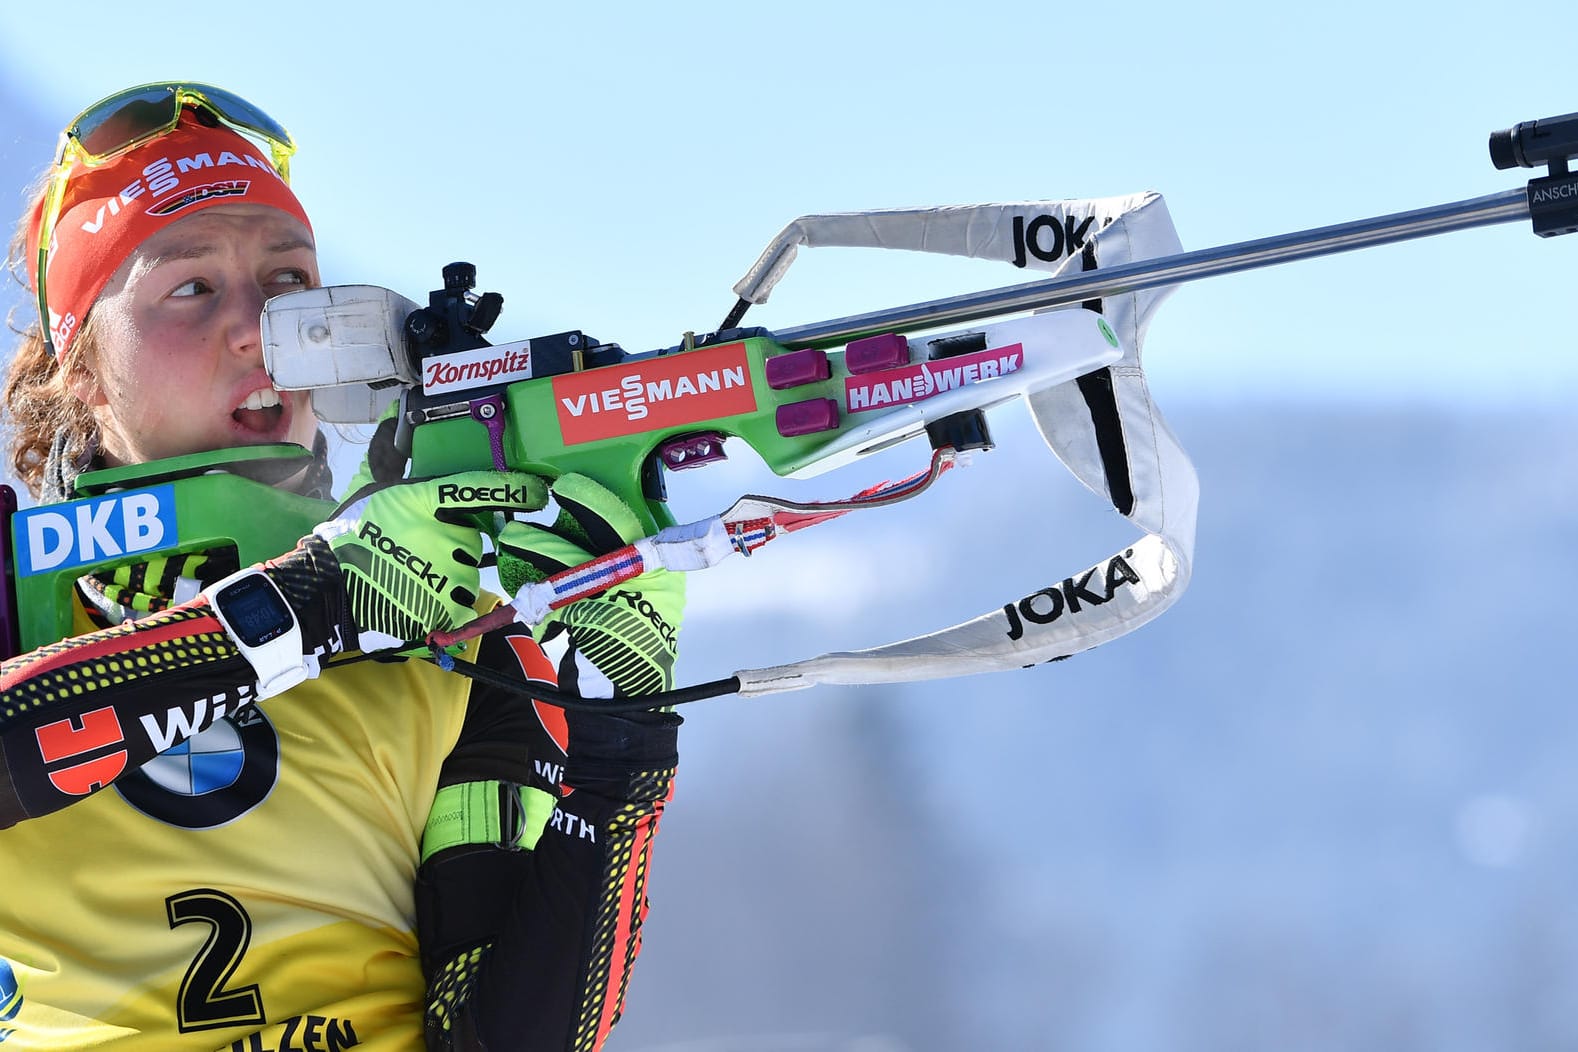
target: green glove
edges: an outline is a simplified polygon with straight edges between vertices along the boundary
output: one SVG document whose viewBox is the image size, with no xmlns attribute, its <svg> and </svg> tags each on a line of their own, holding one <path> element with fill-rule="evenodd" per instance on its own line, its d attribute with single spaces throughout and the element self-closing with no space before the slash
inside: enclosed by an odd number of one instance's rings
<svg viewBox="0 0 1578 1052">
<path fill-rule="evenodd" d="M 546 505 L 547 487 L 539 477 L 517 473 L 473 471 L 433 479 L 399 483 L 357 494 L 337 511 L 333 519 L 316 527 L 313 532 L 328 541 L 338 561 L 363 652 L 416 647 L 430 632 L 451 629 L 472 619 L 480 584 L 483 533 L 494 536 L 510 513 L 536 511 Z"/>
<path fill-rule="evenodd" d="M 535 637 L 558 667 L 560 689 L 577 692 L 584 697 L 639 697 L 672 687 L 677 635 L 684 610 L 684 575 L 657 569 L 557 611 L 533 629 Z M 613 493 L 589 477 L 573 473 L 561 476 L 549 487 L 560 509 L 553 526 L 518 522 L 507 523 L 496 539 L 499 576 L 507 594 L 513 595 L 523 584 L 538 581 L 617 549 L 646 534 L 636 515 Z"/>
</svg>

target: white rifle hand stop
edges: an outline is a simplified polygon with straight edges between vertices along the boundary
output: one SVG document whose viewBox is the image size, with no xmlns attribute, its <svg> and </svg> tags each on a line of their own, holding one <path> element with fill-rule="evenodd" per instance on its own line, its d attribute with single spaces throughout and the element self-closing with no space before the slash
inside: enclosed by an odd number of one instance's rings
<svg viewBox="0 0 1578 1052">
<path fill-rule="evenodd" d="M 367 285 L 342 285 L 299 290 L 267 300 L 260 320 L 265 366 L 277 388 L 284 390 L 312 390 L 314 412 L 322 421 L 334 423 L 373 423 L 405 388 L 417 384 L 420 378 L 405 352 L 404 321 L 419 305 L 388 289 Z"/>
</svg>

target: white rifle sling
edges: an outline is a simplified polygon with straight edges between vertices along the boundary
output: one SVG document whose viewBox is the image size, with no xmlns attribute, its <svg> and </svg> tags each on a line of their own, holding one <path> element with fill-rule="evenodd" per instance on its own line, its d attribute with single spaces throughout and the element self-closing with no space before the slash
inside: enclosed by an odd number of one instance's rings
<svg viewBox="0 0 1578 1052">
<path fill-rule="evenodd" d="M 1041 586 L 993 611 L 936 632 L 861 651 L 828 654 L 780 666 L 740 671 L 741 694 L 749 696 L 826 684 L 860 684 L 931 679 L 1024 666 L 1069 656 L 1126 634 L 1165 611 L 1187 587 L 1192 562 L 1199 486 L 1194 468 L 1150 396 L 1140 357 L 1151 314 L 1171 291 L 1170 287 L 1105 298 L 1100 308 L 1122 342 L 1123 356 L 1108 369 L 1026 394 L 1031 413 L 1049 447 L 1084 485 L 1110 502 L 1146 534 L 1112 557 Z M 742 298 L 762 303 L 792 261 L 799 245 L 894 248 L 994 259 L 1063 275 L 1181 252 L 1180 244 L 1161 195 L 1148 193 L 1103 199 L 1030 202 L 803 217 L 786 227 L 734 289 Z"/>
</svg>

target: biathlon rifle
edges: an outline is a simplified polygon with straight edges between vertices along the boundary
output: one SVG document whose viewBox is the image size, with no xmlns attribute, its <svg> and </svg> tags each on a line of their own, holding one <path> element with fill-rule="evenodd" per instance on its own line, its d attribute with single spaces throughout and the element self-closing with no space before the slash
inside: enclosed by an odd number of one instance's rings
<svg viewBox="0 0 1578 1052">
<path fill-rule="evenodd" d="M 372 285 L 330 286 L 270 299 L 261 318 L 267 366 L 281 389 L 313 389 L 317 415 L 329 422 L 396 421 L 395 445 L 417 478 L 488 467 L 554 476 L 577 471 L 604 483 L 637 511 L 651 535 L 625 549 L 527 588 L 496 614 L 429 640 L 437 649 L 505 620 L 537 621 L 553 609 L 657 567 L 694 571 L 829 518 L 914 497 L 966 453 L 993 447 L 985 412 L 1023 398 L 1052 450 L 1074 474 L 1146 533 L 1118 554 L 962 624 L 888 646 L 743 672 L 665 700 L 794 689 L 820 682 L 864 683 L 949 676 L 1055 660 L 1126 633 L 1167 608 L 1188 583 L 1198 490 L 1192 467 L 1150 398 L 1139 356 L 1146 324 L 1162 297 L 1184 281 L 1527 218 L 1541 237 L 1578 230 L 1578 176 L 1567 170 L 1578 149 L 1578 113 L 1526 123 L 1490 135 L 1495 167 L 1548 167 L 1522 190 L 1193 252 L 1183 252 L 1159 195 L 807 216 L 786 226 L 736 287 L 738 299 L 717 330 L 638 355 L 575 330 L 496 346 L 485 338 L 503 308 L 498 293 L 475 293 L 475 268 L 452 263 L 424 307 Z M 766 301 L 802 244 L 938 250 L 1053 271 L 1049 279 L 769 332 L 739 326 L 749 305 Z M 933 450 L 929 467 L 906 480 L 871 487 L 845 500 L 811 504 L 752 495 L 707 520 L 677 525 L 666 506 L 666 474 L 720 461 L 728 438 L 743 440 L 780 477 L 809 477 L 923 435 Z M 42 573 L 22 513 L 5 535 L 8 590 L 23 607 L 50 603 L 83 564 Z M 30 649 L 59 637 L 59 619 L 19 617 L 15 605 L 4 610 L 8 647 Z"/>
</svg>

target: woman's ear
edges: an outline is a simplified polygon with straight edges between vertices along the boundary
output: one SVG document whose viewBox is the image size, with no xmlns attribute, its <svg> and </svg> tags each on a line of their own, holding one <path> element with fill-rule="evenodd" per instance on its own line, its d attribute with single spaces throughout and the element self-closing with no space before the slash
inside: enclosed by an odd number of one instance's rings
<svg viewBox="0 0 1578 1052">
<path fill-rule="evenodd" d="M 99 379 L 81 352 L 74 348 L 62 364 L 64 374 L 63 378 L 66 389 L 76 398 L 90 408 L 106 405 L 108 401 Z"/>
</svg>

